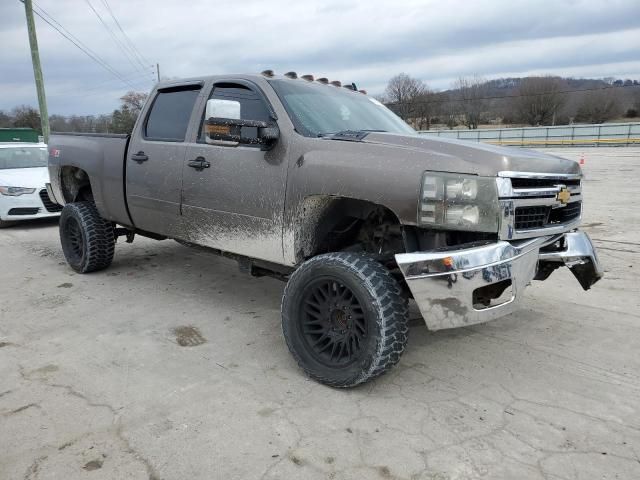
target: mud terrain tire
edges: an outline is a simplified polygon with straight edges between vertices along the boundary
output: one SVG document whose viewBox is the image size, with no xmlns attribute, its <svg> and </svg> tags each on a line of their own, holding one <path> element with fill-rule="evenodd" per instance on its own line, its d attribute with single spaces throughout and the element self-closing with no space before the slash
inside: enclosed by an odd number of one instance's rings
<svg viewBox="0 0 640 480">
<path fill-rule="evenodd" d="M 85 201 L 66 204 L 62 211 L 59 224 L 60 236 L 63 251 L 68 264 L 76 271 L 80 273 L 87 273 L 107 268 L 113 260 L 115 244 L 114 229 L 112 223 L 102 218 L 93 202 Z"/>
<path fill-rule="evenodd" d="M 285 289 L 282 301 L 282 327 L 287 346 L 302 369 L 313 379 L 333 387 L 353 387 L 383 374 L 398 362 L 406 346 L 408 333 L 408 305 L 400 286 L 385 267 L 365 254 L 339 252 L 319 255 L 302 264 L 291 276 Z"/>
</svg>

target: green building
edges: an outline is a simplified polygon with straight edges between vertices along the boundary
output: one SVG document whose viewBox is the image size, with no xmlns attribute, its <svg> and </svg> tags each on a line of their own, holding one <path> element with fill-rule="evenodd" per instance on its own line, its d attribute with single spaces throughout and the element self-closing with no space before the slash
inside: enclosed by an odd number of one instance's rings
<svg viewBox="0 0 640 480">
<path fill-rule="evenodd" d="M 30 142 L 37 143 L 39 140 L 39 135 L 37 131 L 31 128 L 0 128 L 0 142 Z"/>
</svg>

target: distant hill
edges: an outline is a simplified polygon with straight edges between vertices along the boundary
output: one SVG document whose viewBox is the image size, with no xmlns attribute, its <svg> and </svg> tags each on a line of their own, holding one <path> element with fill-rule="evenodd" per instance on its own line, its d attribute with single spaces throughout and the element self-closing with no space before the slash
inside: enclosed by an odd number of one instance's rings
<svg viewBox="0 0 640 480">
<path fill-rule="evenodd" d="M 515 93 L 523 80 L 537 77 L 510 77 L 508 78 L 503 78 L 488 80 L 484 83 L 484 88 L 486 88 L 487 96 L 507 96 Z M 608 81 L 601 79 L 575 78 L 569 77 L 554 77 L 566 83 L 567 90 L 580 90 L 612 86 L 615 79 Z M 458 89 L 449 89 L 442 92 L 445 93 L 454 94 L 458 93 Z M 620 80 L 621 84 L 624 84 L 624 80 Z"/>
<path fill-rule="evenodd" d="M 402 73 L 389 81 L 397 90 L 406 87 L 403 101 L 394 101 L 393 96 L 385 98 L 387 105 L 398 114 L 418 129 L 441 128 L 477 128 L 481 125 L 557 125 L 575 123 L 600 123 L 610 121 L 640 121 L 640 80 L 633 79 L 604 78 L 600 79 L 544 76 L 513 77 L 484 80 L 476 77 L 463 79 L 455 84 L 461 87 L 436 92 L 419 89 L 425 84 Z M 411 88 L 418 93 L 412 97 L 407 95 Z"/>
</svg>

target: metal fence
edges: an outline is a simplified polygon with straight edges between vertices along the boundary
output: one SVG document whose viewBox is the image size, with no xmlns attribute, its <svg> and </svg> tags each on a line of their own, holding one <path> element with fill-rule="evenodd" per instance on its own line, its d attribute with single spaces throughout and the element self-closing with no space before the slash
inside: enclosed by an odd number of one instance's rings
<svg viewBox="0 0 640 480">
<path fill-rule="evenodd" d="M 503 145 L 534 147 L 583 146 L 621 146 L 640 145 L 640 122 L 635 123 L 617 123 L 586 125 L 573 125 L 541 127 L 507 128 L 466 130 L 431 130 L 419 131 L 420 134 L 438 136 Z"/>
</svg>

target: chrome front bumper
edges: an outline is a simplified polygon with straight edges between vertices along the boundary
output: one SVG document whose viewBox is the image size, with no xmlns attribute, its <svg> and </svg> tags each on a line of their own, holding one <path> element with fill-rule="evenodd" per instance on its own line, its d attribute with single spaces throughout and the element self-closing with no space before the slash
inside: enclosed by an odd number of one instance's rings
<svg viewBox="0 0 640 480">
<path fill-rule="evenodd" d="M 461 249 L 454 247 L 435 251 L 400 254 L 395 256 L 397 263 L 430 330 L 460 327 L 489 321 L 511 313 L 515 310 L 525 288 L 534 278 L 544 279 L 556 268 L 564 265 L 570 268 L 585 290 L 601 278 L 603 273 L 594 248 L 587 234 L 579 231 L 515 241 L 503 241 Z M 498 297 L 489 302 L 489 298 Z"/>
</svg>

